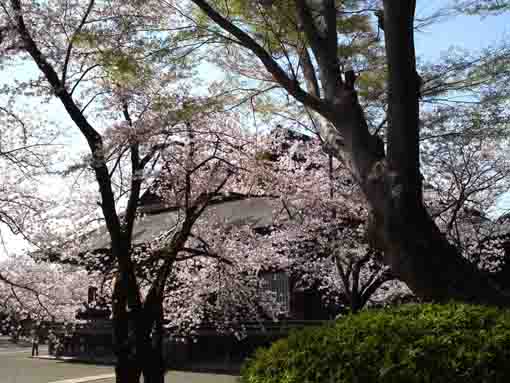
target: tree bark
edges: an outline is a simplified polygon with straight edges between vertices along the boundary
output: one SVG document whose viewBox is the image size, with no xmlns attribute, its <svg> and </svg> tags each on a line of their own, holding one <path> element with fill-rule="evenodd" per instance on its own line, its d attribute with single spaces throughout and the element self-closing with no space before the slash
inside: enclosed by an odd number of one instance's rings
<svg viewBox="0 0 510 383">
<path fill-rule="evenodd" d="M 164 335 L 163 324 L 163 311 L 162 302 L 157 303 L 157 307 L 158 314 L 154 324 L 154 330 L 150 339 L 148 339 L 147 346 L 147 353 L 143 356 L 143 369 L 144 383 L 164 383 L 165 373 L 165 362 L 163 359 L 163 339 Z"/>
<path fill-rule="evenodd" d="M 112 301 L 113 342 L 115 355 L 117 359 L 115 369 L 117 383 L 139 383 L 141 372 L 140 364 L 138 361 L 141 350 L 138 338 L 140 317 L 142 317 L 141 312 L 141 303 L 133 296 L 133 292 L 139 292 L 133 289 L 132 283 L 133 277 L 129 277 L 130 272 L 119 266 L 119 271 L 115 279 Z"/>
</svg>

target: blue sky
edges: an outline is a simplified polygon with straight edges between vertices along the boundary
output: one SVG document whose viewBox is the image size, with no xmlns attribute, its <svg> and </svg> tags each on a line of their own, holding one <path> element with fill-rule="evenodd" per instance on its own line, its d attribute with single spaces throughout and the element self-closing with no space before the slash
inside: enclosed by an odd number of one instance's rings
<svg viewBox="0 0 510 383">
<path fill-rule="evenodd" d="M 433 61 L 439 58 L 452 47 L 469 51 L 478 51 L 488 47 L 499 45 L 503 41 L 510 42 L 510 12 L 496 16 L 485 17 L 475 16 L 457 16 L 453 18 L 449 18 L 440 23 L 431 26 L 416 34 L 415 41 L 417 57 L 426 62 Z M 430 0 L 426 1 L 418 1 L 417 10 L 417 16 L 433 13 L 433 11 L 448 2 L 442 0 Z M 510 209 L 510 193 L 508 193 L 498 201 L 494 214 L 498 215 Z"/>
<path fill-rule="evenodd" d="M 457 16 L 453 18 L 449 18 L 438 24 L 431 26 L 416 34 L 416 47 L 417 55 L 427 61 L 432 61 L 438 58 L 452 46 L 458 48 L 472 50 L 479 50 L 485 47 L 496 45 L 504 39 L 510 40 L 510 11 L 505 14 L 487 17 L 473 16 Z M 435 10 L 449 2 L 442 0 L 428 0 L 426 1 L 418 1 L 417 10 L 417 17 L 430 14 Z"/>
</svg>

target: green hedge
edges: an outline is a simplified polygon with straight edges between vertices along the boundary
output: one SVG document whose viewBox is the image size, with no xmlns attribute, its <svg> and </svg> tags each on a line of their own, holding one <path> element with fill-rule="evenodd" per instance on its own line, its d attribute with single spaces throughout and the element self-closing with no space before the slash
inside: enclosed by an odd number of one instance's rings
<svg viewBox="0 0 510 383">
<path fill-rule="evenodd" d="M 241 383 L 376 383 L 388 382 L 475 383 L 510 382 L 510 311 L 466 304 L 408 304 L 393 309 L 371 310 L 345 317 L 330 325 L 293 332 L 288 338 L 277 341 L 268 349 L 259 349 L 244 365 L 241 372 Z"/>
</svg>

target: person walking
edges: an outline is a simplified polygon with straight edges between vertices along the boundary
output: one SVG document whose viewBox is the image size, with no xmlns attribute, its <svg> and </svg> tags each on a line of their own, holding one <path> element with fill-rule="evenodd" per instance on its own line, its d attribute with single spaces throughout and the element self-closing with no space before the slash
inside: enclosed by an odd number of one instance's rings
<svg viewBox="0 0 510 383">
<path fill-rule="evenodd" d="M 55 346 L 57 342 L 57 340 L 56 336 L 51 329 L 50 329 L 48 333 L 48 354 L 50 355 L 54 355 L 55 351 Z"/>
<path fill-rule="evenodd" d="M 32 351 L 32 357 L 37 356 L 38 356 L 38 352 L 39 338 L 36 329 L 32 329 L 31 332 Z"/>
</svg>

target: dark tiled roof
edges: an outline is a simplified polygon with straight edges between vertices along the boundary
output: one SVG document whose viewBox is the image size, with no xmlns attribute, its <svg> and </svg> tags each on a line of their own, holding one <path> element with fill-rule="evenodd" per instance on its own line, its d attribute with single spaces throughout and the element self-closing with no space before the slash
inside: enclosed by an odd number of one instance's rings
<svg viewBox="0 0 510 383">
<path fill-rule="evenodd" d="M 236 200 L 214 204 L 208 207 L 200 220 L 210 220 L 215 219 L 224 222 L 228 225 L 251 225 L 254 229 L 271 226 L 273 224 L 274 210 L 277 206 L 278 200 L 267 197 L 251 197 L 244 199 Z M 171 209 L 166 211 L 162 211 L 155 214 L 146 214 L 135 221 L 133 232 L 133 244 L 137 245 L 148 242 L 170 230 L 175 224 L 178 218 L 179 211 Z M 109 248 L 110 239 L 105 226 L 103 226 L 90 234 L 83 247 L 83 251 L 90 251 Z"/>
</svg>

